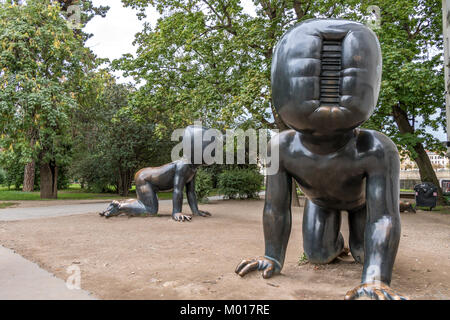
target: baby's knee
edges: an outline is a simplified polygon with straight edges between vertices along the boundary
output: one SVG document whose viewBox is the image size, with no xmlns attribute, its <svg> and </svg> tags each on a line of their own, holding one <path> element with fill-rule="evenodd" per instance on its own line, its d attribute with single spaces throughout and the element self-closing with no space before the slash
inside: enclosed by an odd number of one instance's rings
<svg viewBox="0 0 450 320">
<path fill-rule="evenodd" d="M 363 264 L 364 262 L 364 244 L 362 243 L 357 243 L 350 241 L 350 250 L 352 255 L 356 262 Z"/>
<path fill-rule="evenodd" d="M 307 257 L 309 262 L 313 264 L 327 264 L 331 262 L 336 258 L 337 254 L 337 252 L 329 252 L 321 250 L 322 251 L 315 251 L 307 252 L 305 249 L 305 253 Z"/>
<path fill-rule="evenodd" d="M 312 243 L 304 245 L 304 250 L 309 262 L 316 264 L 327 264 L 333 261 L 342 251 L 344 247 L 344 242 L 343 238 L 340 233 L 338 239 L 334 244 L 326 243 L 321 242 L 323 241 L 316 241 Z"/>
</svg>

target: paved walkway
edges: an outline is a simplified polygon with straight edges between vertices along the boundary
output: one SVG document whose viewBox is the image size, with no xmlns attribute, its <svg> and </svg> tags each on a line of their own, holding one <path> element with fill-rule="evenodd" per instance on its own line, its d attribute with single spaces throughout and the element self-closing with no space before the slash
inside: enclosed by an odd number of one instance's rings
<svg viewBox="0 0 450 320">
<path fill-rule="evenodd" d="M 63 216 L 79 214 L 84 214 L 92 212 L 100 212 L 106 209 L 108 205 L 107 203 L 90 203 L 88 204 L 58 205 L 54 206 L 33 207 L 25 208 L 8 208 L 0 210 L 0 221 L 12 221 L 34 219 L 42 218 Z"/>
<path fill-rule="evenodd" d="M 54 205 L 34 207 L 18 208 L 12 208 L 0 209 L 0 221 L 13 221 L 44 218 L 64 216 L 100 212 L 106 209 L 109 203 L 103 201 L 101 202 L 84 203 L 65 205 Z M 222 200 L 224 196 L 215 196 L 207 198 L 210 200 Z M 159 203 L 171 203 L 173 200 L 160 200 Z M 186 205 L 187 201 L 185 198 L 184 202 Z"/>
<path fill-rule="evenodd" d="M 27 260 L 10 250 L 0 246 L 0 300 L 92 300 L 96 298 L 89 293 L 83 290 L 69 290 L 64 281 L 55 277 L 50 273 L 42 269 L 36 264 Z"/>
</svg>

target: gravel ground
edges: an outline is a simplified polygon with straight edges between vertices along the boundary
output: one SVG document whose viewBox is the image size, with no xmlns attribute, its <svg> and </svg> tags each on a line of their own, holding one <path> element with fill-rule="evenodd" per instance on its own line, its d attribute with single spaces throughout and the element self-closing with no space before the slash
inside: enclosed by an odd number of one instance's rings
<svg viewBox="0 0 450 320">
<path fill-rule="evenodd" d="M 161 203 L 159 216 L 140 218 L 117 217 L 107 220 L 98 216 L 96 210 L 87 214 L 17 221 L 0 221 L 0 244 L 15 251 L 61 279 L 66 280 L 68 266 L 75 264 L 81 268 L 81 287 L 101 299 L 343 299 L 346 292 L 359 284 L 363 266 L 350 261 L 342 261 L 323 266 L 316 266 L 311 264 L 297 265 L 302 252 L 301 221 L 302 208 L 293 208 L 293 226 L 285 266 L 281 275 L 265 280 L 256 272 L 242 279 L 234 273 L 235 266 L 244 258 L 256 257 L 264 253 L 262 222 L 263 200 L 238 201 L 212 201 L 200 208 L 212 212 L 212 218 L 194 217 L 193 222 L 177 223 L 170 219 L 171 201 Z M 450 215 L 418 211 L 417 214 L 402 214 L 402 236 L 393 275 L 392 287 L 400 293 L 415 299 L 450 299 Z M 342 230 L 344 237 L 348 238 L 348 228 L 344 214 Z M 189 212 L 185 204 L 184 209 Z"/>
</svg>

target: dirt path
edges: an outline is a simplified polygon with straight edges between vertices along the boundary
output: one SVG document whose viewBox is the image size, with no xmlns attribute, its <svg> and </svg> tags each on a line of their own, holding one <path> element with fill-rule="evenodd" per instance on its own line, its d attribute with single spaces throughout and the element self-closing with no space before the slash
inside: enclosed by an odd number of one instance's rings
<svg viewBox="0 0 450 320">
<path fill-rule="evenodd" d="M 263 201 L 216 201 L 200 207 L 214 214 L 211 218 L 196 217 L 191 223 L 177 223 L 170 220 L 171 203 L 162 203 L 160 207 L 161 216 L 152 218 L 134 218 L 120 217 L 107 220 L 99 217 L 96 213 L 34 220 L 0 222 L 0 244 L 12 249 L 62 279 L 67 277 L 66 268 L 74 263 L 81 268 L 82 278 L 81 287 L 102 299 L 342 299 L 346 291 L 359 284 L 363 266 L 353 263 L 341 262 L 323 266 L 305 265 L 299 266 L 297 262 L 302 253 L 301 224 L 301 208 L 293 208 L 293 226 L 283 274 L 265 281 L 258 272 L 241 279 L 233 271 L 241 259 L 263 254 L 264 244 L 261 219 L 262 215 Z M 393 275 L 392 286 L 401 293 L 416 299 L 450 299 L 450 216 L 436 213 L 420 212 L 416 214 L 402 214 L 402 237 Z M 344 238 L 348 237 L 347 224 L 344 216 L 343 229 Z"/>
<path fill-rule="evenodd" d="M 43 201 L 23 201 L 15 202 L 15 206 L 0 209 L 0 221 L 14 221 L 55 217 L 84 214 L 95 212 L 100 212 L 106 209 L 108 205 L 112 200 L 65 200 Z M 224 196 L 214 196 L 207 198 L 211 200 L 222 200 Z M 167 204 L 172 203 L 172 200 L 159 200 L 159 204 Z M 187 199 L 184 199 L 182 203 L 187 204 Z"/>
</svg>

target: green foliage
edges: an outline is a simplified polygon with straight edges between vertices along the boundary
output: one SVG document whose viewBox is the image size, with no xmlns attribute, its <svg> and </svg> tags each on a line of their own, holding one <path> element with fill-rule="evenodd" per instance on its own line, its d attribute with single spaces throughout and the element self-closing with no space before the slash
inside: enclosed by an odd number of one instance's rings
<svg viewBox="0 0 450 320">
<path fill-rule="evenodd" d="M 15 157 L 22 166 L 34 160 L 57 167 L 66 166 L 71 159 L 70 116 L 77 107 L 77 88 L 82 85 L 85 70 L 93 67 L 93 57 L 90 52 L 83 44 L 83 35 L 73 31 L 69 26 L 57 2 L 49 0 L 27 0 L 25 5 L 18 5 L 9 1 L 0 4 L 0 44 L 2 48 L 0 56 L 0 120 L 1 135 L 0 147 L 4 150 L 1 154 L 0 161 L 5 168 L 11 165 L 10 159 Z"/>
<path fill-rule="evenodd" d="M 109 192 L 112 185 L 117 192 L 125 196 L 131 187 L 135 172 L 143 167 L 160 165 L 170 161 L 170 151 L 173 145 L 167 135 L 162 138 L 155 133 L 155 126 L 152 122 L 148 123 L 136 120 L 128 107 L 130 102 L 129 97 L 133 90 L 130 86 L 117 84 L 107 75 L 99 73 L 93 75 L 88 91 L 84 96 L 83 108 L 79 108 L 78 112 L 74 115 L 74 121 L 76 132 L 75 137 L 74 157 L 71 169 L 73 178 L 78 179 L 86 184 L 89 190 L 96 192 Z"/>
<path fill-rule="evenodd" d="M 92 0 L 56 0 L 60 4 L 61 10 L 65 15 L 68 19 L 69 13 L 68 15 L 68 10 L 70 6 L 76 5 L 80 6 L 81 15 L 80 20 L 81 26 L 85 26 L 87 22 L 88 22 L 97 15 L 104 17 L 110 8 L 109 6 L 103 6 L 95 7 L 92 2 Z M 81 32 L 77 29 L 76 33 L 81 33 L 85 39 L 92 37 L 90 34 L 85 34 Z"/>
<path fill-rule="evenodd" d="M 1 168 L 0 169 L 0 185 L 1 185 L 5 184 L 6 180 L 6 175 L 5 171 Z"/>
<path fill-rule="evenodd" d="M 418 156 L 414 147 L 418 144 L 422 144 L 426 149 L 436 151 L 443 151 L 444 147 L 437 138 L 430 134 L 428 129 L 437 130 L 445 127 L 444 74 L 443 64 L 442 17 L 441 1 L 423 0 L 404 0 L 398 1 L 380 0 L 374 1 L 363 1 L 362 11 L 369 5 L 378 5 L 381 9 L 381 28 L 375 30 L 380 40 L 383 56 L 383 72 L 382 87 L 378 106 L 374 114 L 365 126 L 369 128 L 382 131 L 392 138 L 399 148 L 405 151 L 414 159 Z M 399 125 L 398 118 L 394 117 L 396 107 L 403 111 L 406 119 L 416 119 L 414 125 L 410 128 Z"/>
<path fill-rule="evenodd" d="M 336 0 L 252 1 L 256 8 L 256 15 L 250 15 L 245 12 L 239 0 L 218 1 L 190 0 L 122 0 L 125 5 L 140 10 L 138 16 L 144 17 L 146 8 L 150 5 L 155 6 L 163 16 L 154 27 L 146 24 L 143 30 L 136 35 L 137 55 L 127 55 L 112 64 L 143 84 L 135 94 L 133 109 L 138 118 L 156 119 L 158 130 L 164 130 L 168 123 L 180 127 L 197 119 L 202 119 L 205 125 L 223 129 L 244 124 L 254 128 L 277 128 L 283 130 L 287 128 L 277 115 L 271 102 L 270 71 L 273 48 L 284 32 L 298 22 L 311 18 L 345 18 L 365 22 L 370 14 L 368 10 L 370 5 L 381 7 L 381 25 L 376 31 L 381 43 L 383 54 L 383 76 L 379 104 L 373 117 L 364 126 L 386 133 L 400 149 L 409 153 L 415 160 L 420 146 L 435 151 L 443 151 L 443 147 L 429 131 L 445 127 L 444 88 L 442 54 L 442 14 L 440 1 L 430 0 L 386 0 L 340 1 Z M 413 119 L 417 120 L 414 126 L 404 125 Z M 424 161 L 417 161 L 422 167 Z"/>
<path fill-rule="evenodd" d="M 4 181 L 1 185 L 6 185 L 9 189 L 12 185 L 14 189 L 18 190 L 22 184 L 23 183 L 24 167 L 19 163 L 20 162 L 16 163 L 11 162 L 8 166 L 4 167 L 3 171 L 4 173 Z"/>
<path fill-rule="evenodd" d="M 74 188 L 72 184 L 69 189 L 59 191 L 59 200 L 91 200 L 96 199 L 100 200 L 113 199 L 123 199 L 123 197 L 118 196 L 111 193 L 103 193 L 87 192 L 78 186 Z M 0 201 L 31 201 L 40 200 L 40 196 L 39 192 L 26 192 L 11 190 L 9 190 L 5 187 L 0 187 Z M 160 192 L 157 197 L 161 200 L 171 200 L 173 196 L 172 192 Z M 129 197 L 136 198 L 135 193 L 131 193 Z"/>
<path fill-rule="evenodd" d="M 219 187 L 219 192 L 229 199 L 234 199 L 238 197 L 241 199 L 248 198 L 259 198 L 258 194 L 261 190 L 264 178 L 256 169 L 250 168 L 245 169 L 236 169 L 226 170 L 219 175 L 218 183 Z"/>
<path fill-rule="evenodd" d="M 112 199 L 120 199 L 120 197 L 115 196 L 111 194 L 101 194 L 84 192 L 80 191 L 76 192 L 62 190 L 59 194 L 59 200 L 88 200 L 97 199 L 101 200 Z M 33 201 L 40 200 L 40 192 L 28 192 L 16 191 L 0 190 L 0 201 Z"/>
<path fill-rule="evenodd" d="M 141 10 L 139 15 L 143 18 L 146 7 L 153 4 L 163 16 L 153 29 L 148 23 L 141 32 L 136 35 L 135 43 L 138 47 L 136 56 L 126 55 L 120 60 L 113 62 L 116 68 L 124 70 L 126 75 L 133 76 L 136 81 L 143 84 L 136 93 L 136 115 L 154 118 L 162 130 L 170 123 L 180 128 L 198 119 L 202 120 L 206 126 L 213 126 L 219 129 L 238 126 L 244 122 L 250 123 L 251 127 L 258 127 L 286 128 L 275 115 L 271 101 L 270 80 L 270 68 L 273 48 L 283 33 L 295 23 L 313 17 L 344 17 L 347 13 L 346 8 L 357 1 L 318 0 L 310 1 L 253 1 L 257 8 L 255 17 L 247 14 L 239 0 L 218 1 L 190 0 L 123 0 L 124 5 Z"/>
<path fill-rule="evenodd" d="M 2 209 L 16 205 L 16 203 L 8 202 L 2 202 L 4 203 L 0 203 L 0 209 Z"/>
<path fill-rule="evenodd" d="M 84 154 L 83 157 L 75 158 L 70 169 L 71 175 L 74 179 L 80 180 L 86 188 L 88 190 L 95 193 L 110 192 L 110 186 L 114 184 L 114 175 L 109 164 L 104 162 L 97 154 Z"/>
<path fill-rule="evenodd" d="M 310 263 L 309 262 L 309 261 L 306 255 L 306 253 L 304 253 L 299 257 L 298 264 L 300 266 Z"/>
<path fill-rule="evenodd" d="M 369 4 L 381 7 L 381 28 L 377 29 L 383 53 L 383 80 L 379 103 L 374 115 L 364 126 L 387 133 L 399 147 L 415 158 L 417 145 L 422 144 L 429 150 L 442 150 L 442 145 L 426 130 L 442 128 L 445 120 L 442 51 L 442 17 L 440 3 L 432 0 L 356 0 L 254 1 L 256 15 L 248 15 L 239 0 L 123 0 L 124 5 L 140 10 L 138 16 L 142 18 L 148 6 L 154 5 L 163 15 L 154 27 L 148 24 L 136 35 L 137 55 L 127 55 L 113 63 L 114 68 L 124 70 L 126 76 L 133 76 L 140 87 L 117 85 L 108 71 L 95 69 L 101 63 L 83 44 L 89 35 L 69 29 L 64 11 L 77 0 L 27 0 L 26 5 L 13 5 L 14 0 L 0 4 L 0 146 L 0 164 L 5 170 L 5 179 L 19 187 L 24 165 L 35 159 L 37 170 L 40 163 L 55 163 L 62 177 L 57 183 L 68 184 L 64 168 L 70 164 L 70 175 L 83 181 L 93 190 L 106 191 L 113 185 L 121 194 L 130 187 L 134 172 L 141 167 L 158 165 L 169 162 L 171 144 L 169 133 L 201 119 L 206 126 L 222 129 L 239 126 L 287 129 L 273 109 L 270 87 L 270 70 L 273 48 L 284 32 L 295 24 L 306 19 L 321 17 L 346 18 L 362 21 L 366 19 Z M 91 0 L 83 0 L 82 4 L 82 23 L 86 23 L 95 15 L 105 16 L 108 7 L 94 7 Z M 396 108 L 403 111 L 406 118 L 418 120 L 412 130 L 400 128 L 394 113 Z M 213 186 L 219 185 L 218 177 L 235 168 L 213 166 L 205 170 L 210 172 Z M 39 184 L 39 170 L 35 184 Z"/>
<path fill-rule="evenodd" d="M 201 168 L 196 171 L 197 172 L 195 180 L 195 189 L 198 201 L 200 202 L 204 202 L 206 197 L 208 196 L 213 189 L 213 182 L 210 174 L 205 170 Z"/>
<path fill-rule="evenodd" d="M 61 190 L 63 190 L 69 188 L 71 181 L 69 174 L 69 169 L 67 166 L 63 166 L 58 168 L 57 184 L 57 188 Z"/>
<path fill-rule="evenodd" d="M 24 174 L 24 166 L 19 162 L 14 163 L 10 163 L 5 169 L 0 169 L 0 185 L 3 185 L 9 187 L 13 186 L 14 189 L 19 190 L 23 184 Z M 68 189 L 70 182 L 70 178 L 67 167 L 60 167 L 58 170 L 58 174 L 57 181 L 58 189 Z M 35 190 L 40 190 L 40 179 L 39 164 L 37 164 L 35 175 Z"/>
</svg>

